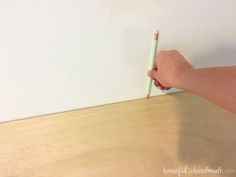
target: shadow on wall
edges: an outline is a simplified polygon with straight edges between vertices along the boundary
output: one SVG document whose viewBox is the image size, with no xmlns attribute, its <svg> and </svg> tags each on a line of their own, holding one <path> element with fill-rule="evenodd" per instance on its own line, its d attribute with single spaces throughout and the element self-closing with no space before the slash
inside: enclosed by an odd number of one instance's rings
<svg viewBox="0 0 236 177">
<path fill-rule="evenodd" d="M 200 54 L 193 57 L 193 61 L 192 64 L 197 68 L 207 67 L 222 66 L 229 66 L 236 65 L 236 46 L 232 47 L 233 46 L 219 46 L 211 50 L 207 53 Z"/>
</svg>

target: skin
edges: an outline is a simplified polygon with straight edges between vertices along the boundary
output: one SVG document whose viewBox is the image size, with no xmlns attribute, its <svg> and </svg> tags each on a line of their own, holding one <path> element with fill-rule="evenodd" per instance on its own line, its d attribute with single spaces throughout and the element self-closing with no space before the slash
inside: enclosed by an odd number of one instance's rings
<svg viewBox="0 0 236 177">
<path fill-rule="evenodd" d="M 173 87 L 182 89 L 196 94 L 202 96 L 221 107 L 226 109 L 232 112 L 236 113 L 236 66 L 226 67 L 217 67 L 201 68 L 197 69 L 193 68 L 179 52 L 175 50 L 168 51 L 163 51 L 159 52 L 155 61 L 155 67 L 147 73 L 154 81 L 154 85 L 162 90 L 167 90 Z"/>
</svg>

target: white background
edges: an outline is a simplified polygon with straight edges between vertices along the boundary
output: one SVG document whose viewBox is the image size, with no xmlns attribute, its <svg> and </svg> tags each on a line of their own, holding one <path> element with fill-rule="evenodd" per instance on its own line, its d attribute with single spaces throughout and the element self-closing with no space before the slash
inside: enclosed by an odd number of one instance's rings
<svg viewBox="0 0 236 177">
<path fill-rule="evenodd" d="M 64 111 L 132 99 L 145 97 L 146 74 L 152 36 L 157 28 L 160 32 L 159 49 L 168 49 L 177 48 L 195 67 L 236 64 L 236 0 L 206 0 L 202 1 L 190 0 L 81 0 L 0 0 L 0 121 L 4 121 Z M 154 90 L 154 95 L 162 94 L 159 90 Z"/>
</svg>

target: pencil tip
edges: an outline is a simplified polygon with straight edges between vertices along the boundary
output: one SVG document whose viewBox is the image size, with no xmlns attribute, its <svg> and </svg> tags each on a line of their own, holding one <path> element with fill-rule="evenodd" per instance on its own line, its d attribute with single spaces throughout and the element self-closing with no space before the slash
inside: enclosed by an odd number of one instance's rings
<svg viewBox="0 0 236 177">
<path fill-rule="evenodd" d="M 150 96 L 151 95 L 147 95 L 146 98 L 148 99 Z"/>
</svg>

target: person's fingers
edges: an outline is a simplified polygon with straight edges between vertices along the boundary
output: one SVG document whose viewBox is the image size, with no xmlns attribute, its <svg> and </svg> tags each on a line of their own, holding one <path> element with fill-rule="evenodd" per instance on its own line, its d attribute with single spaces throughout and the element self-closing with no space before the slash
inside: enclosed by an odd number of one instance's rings
<svg viewBox="0 0 236 177">
<path fill-rule="evenodd" d="M 154 84 L 157 88 L 158 87 L 161 85 L 157 80 L 154 80 Z"/>
<path fill-rule="evenodd" d="M 165 90 L 170 90 L 172 88 L 170 87 L 165 87 Z"/>
<path fill-rule="evenodd" d="M 154 84 L 155 86 L 160 88 L 162 90 L 167 90 L 165 89 L 167 88 L 162 85 L 161 84 L 157 79 L 157 70 L 151 69 L 153 70 L 148 71 L 148 76 L 150 77 L 154 80 Z"/>
<path fill-rule="evenodd" d="M 153 70 L 148 71 L 148 76 L 155 80 L 156 80 L 157 74 L 157 70 L 151 69 Z"/>
<path fill-rule="evenodd" d="M 165 87 L 161 85 L 159 87 L 161 90 L 165 90 Z"/>
<path fill-rule="evenodd" d="M 157 66 L 156 61 L 153 66 L 153 70 L 157 70 Z"/>
<path fill-rule="evenodd" d="M 160 88 L 162 90 L 168 90 L 172 88 L 170 87 L 166 87 L 160 84 L 162 83 L 158 82 L 160 81 L 154 80 L 154 84 L 155 86 Z"/>
<path fill-rule="evenodd" d="M 159 51 L 156 57 L 156 63 L 157 65 L 158 61 L 162 59 L 163 57 L 164 59 L 164 56 L 169 52 L 166 50 L 161 50 L 163 51 Z"/>
</svg>

